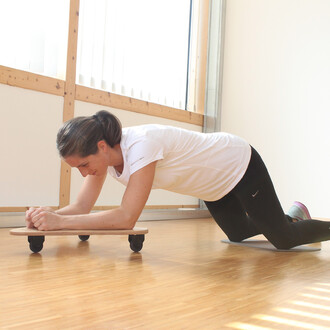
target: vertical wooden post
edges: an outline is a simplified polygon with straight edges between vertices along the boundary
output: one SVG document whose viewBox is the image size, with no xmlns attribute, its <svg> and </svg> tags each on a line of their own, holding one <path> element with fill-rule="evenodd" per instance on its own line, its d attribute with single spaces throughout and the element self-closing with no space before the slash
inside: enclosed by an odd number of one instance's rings
<svg viewBox="0 0 330 330">
<path fill-rule="evenodd" d="M 190 72 L 188 92 L 188 110 L 204 115 L 204 111 L 206 88 L 207 54 L 208 50 L 208 36 L 209 12 L 210 0 L 193 0 L 192 23 L 192 30 L 190 54 Z"/>
<path fill-rule="evenodd" d="M 204 114 L 205 97 L 206 79 L 207 60 L 208 36 L 209 12 L 209 0 L 201 0 L 199 4 L 199 20 L 198 43 L 197 50 L 196 77 L 195 112 L 202 114 Z"/>
<path fill-rule="evenodd" d="M 74 107 L 76 83 L 76 60 L 77 54 L 78 32 L 79 10 L 79 0 L 70 0 L 70 10 L 69 23 L 68 44 L 67 56 L 66 77 L 64 97 L 63 117 L 63 121 L 66 121 L 74 117 Z M 60 182 L 60 186 L 59 207 L 62 208 L 70 203 L 70 193 L 71 173 L 71 169 L 63 160 L 61 164 Z"/>
</svg>

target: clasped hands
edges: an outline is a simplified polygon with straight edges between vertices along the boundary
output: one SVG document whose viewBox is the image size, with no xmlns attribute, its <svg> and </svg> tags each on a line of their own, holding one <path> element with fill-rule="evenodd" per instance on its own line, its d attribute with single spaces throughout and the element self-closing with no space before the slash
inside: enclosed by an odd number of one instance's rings
<svg viewBox="0 0 330 330">
<path fill-rule="evenodd" d="M 27 228 L 33 228 L 37 229 L 41 231 L 56 230 L 61 229 L 60 226 L 61 215 L 56 214 L 54 210 L 49 207 L 41 207 L 37 208 L 31 207 L 26 212 L 26 218 L 25 216 L 26 224 Z"/>
</svg>

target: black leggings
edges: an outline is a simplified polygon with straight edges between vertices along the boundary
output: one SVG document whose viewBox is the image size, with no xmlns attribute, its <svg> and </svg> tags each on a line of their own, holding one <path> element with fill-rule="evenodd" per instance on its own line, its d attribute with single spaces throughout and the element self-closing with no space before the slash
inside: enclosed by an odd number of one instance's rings
<svg viewBox="0 0 330 330">
<path fill-rule="evenodd" d="M 295 222 L 287 215 L 285 215 L 278 199 L 270 177 L 265 165 L 257 151 L 252 148 L 252 153 L 249 165 L 245 174 L 241 180 L 232 191 L 218 201 L 205 201 L 206 206 L 217 223 L 231 241 L 238 242 L 255 235 L 262 234 L 278 249 L 289 249 L 296 246 L 305 244 L 318 242 L 326 240 L 330 240 L 330 222 L 314 220 L 307 220 Z"/>
</svg>

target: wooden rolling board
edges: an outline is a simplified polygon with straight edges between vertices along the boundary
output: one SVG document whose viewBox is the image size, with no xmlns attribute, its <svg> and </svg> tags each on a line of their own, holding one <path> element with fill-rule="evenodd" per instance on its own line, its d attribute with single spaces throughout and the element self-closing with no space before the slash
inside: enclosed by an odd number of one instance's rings
<svg viewBox="0 0 330 330">
<path fill-rule="evenodd" d="M 40 231 L 36 229 L 31 229 L 25 227 L 21 228 L 17 228 L 10 230 L 10 235 L 25 236 L 57 236 L 80 235 L 139 235 L 148 233 L 148 229 L 146 228 L 135 227 L 131 230 L 87 230 L 89 229 L 83 230 L 66 230 L 68 229 L 49 231 Z"/>
</svg>

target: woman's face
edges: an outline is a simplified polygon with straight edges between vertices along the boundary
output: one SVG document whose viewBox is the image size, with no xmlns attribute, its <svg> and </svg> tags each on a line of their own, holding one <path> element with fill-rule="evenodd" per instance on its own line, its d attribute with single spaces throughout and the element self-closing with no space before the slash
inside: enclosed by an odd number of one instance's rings
<svg viewBox="0 0 330 330">
<path fill-rule="evenodd" d="M 67 163 L 72 167 L 77 167 L 83 177 L 85 177 L 88 175 L 97 175 L 97 176 L 105 174 L 108 166 L 102 157 L 100 157 L 100 153 L 99 152 L 96 154 L 87 156 L 82 158 L 78 156 L 70 156 L 66 158 L 65 157 L 66 164 Z"/>
<path fill-rule="evenodd" d="M 98 153 L 90 155 L 85 157 L 81 157 L 77 155 L 69 156 L 64 159 L 71 167 L 77 167 L 83 177 L 90 175 L 102 176 L 106 174 L 108 166 L 118 166 L 122 161 L 121 149 L 115 146 L 114 148 L 109 147 L 106 143 L 98 143 Z"/>
</svg>

